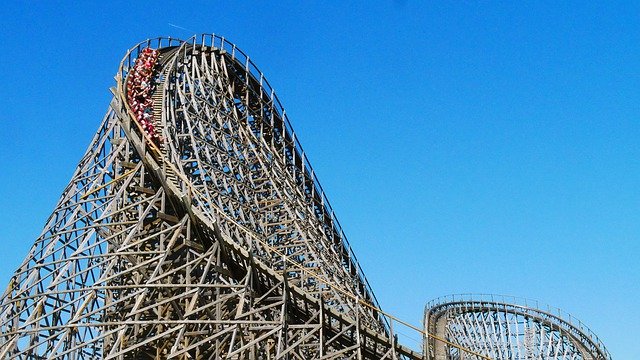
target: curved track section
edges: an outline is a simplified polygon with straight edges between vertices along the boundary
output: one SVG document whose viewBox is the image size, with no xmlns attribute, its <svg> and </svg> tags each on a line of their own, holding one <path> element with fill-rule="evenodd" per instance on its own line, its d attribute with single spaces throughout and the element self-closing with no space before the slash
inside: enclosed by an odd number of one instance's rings
<svg viewBox="0 0 640 360">
<path fill-rule="evenodd" d="M 121 63 L 112 102 L 103 121 L 44 228 L 10 282 L 0 302 L 0 358 L 47 359 L 417 359 L 422 356 L 396 343 L 392 329 L 377 310 L 377 303 L 278 100 L 266 80 L 245 54 L 221 37 L 208 35 L 186 41 L 166 38 L 144 41 L 131 49 Z M 146 47 L 159 50 L 150 67 L 152 82 L 140 92 L 140 77 L 136 78 L 136 61 Z M 144 101 L 142 109 L 133 101 Z"/>
<path fill-rule="evenodd" d="M 450 342 L 497 360 L 553 359 L 572 360 L 611 360 L 611 356 L 596 335 L 578 320 L 559 310 L 547 306 L 542 309 L 536 301 L 496 295 L 452 295 L 431 301 L 425 308 L 425 328 L 430 333 L 443 338 Z M 474 359 L 475 357 L 463 354 L 458 349 L 443 342 L 437 342 L 429 338 L 424 344 L 427 351 L 427 359 Z"/>
<path fill-rule="evenodd" d="M 335 284 L 354 296 L 375 304 L 375 299 L 305 155 L 278 99 L 264 77 L 244 54 L 233 45 L 220 38 L 203 37 L 200 43 L 184 43 L 168 62 L 167 75 L 160 88 L 164 93 L 162 106 L 164 138 L 168 140 L 163 146 L 163 156 L 176 165 L 180 175 L 175 183 L 181 195 L 191 193 L 191 204 L 212 222 L 218 222 L 221 230 L 271 268 L 279 271 L 287 267 L 279 254 L 283 254 L 318 277 L 309 277 L 294 269 L 290 269 L 293 282 L 309 293 L 321 294 L 326 283 Z M 331 291 L 324 294 L 326 301 L 342 312 L 355 317 L 355 311 L 340 292 Z M 382 323 L 375 313 L 361 313 L 362 320 L 382 330 Z"/>
</svg>

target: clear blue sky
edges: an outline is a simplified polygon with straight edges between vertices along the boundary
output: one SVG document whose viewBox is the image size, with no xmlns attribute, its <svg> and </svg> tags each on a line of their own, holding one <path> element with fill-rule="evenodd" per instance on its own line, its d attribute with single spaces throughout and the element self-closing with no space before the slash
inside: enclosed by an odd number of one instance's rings
<svg viewBox="0 0 640 360">
<path fill-rule="evenodd" d="M 252 57 L 278 93 L 384 309 L 419 325 L 425 302 L 440 295 L 464 292 L 504 293 L 537 299 L 568 311 L 589 325 L 604 341 L 615 359 L 635 359 L 640 351 L 639 335 L 640 275 L 640 3 L 606 1 L 606 5 L 583 2 L 433 2 L 408 0 L 363 2 L 186 2 L 161 8 L 157 1 L 50 4 L 46 2 L 5 2 L 1 8 L 0 42 L 2 71 L 0 125 L 0 284 L 4 287 L 44 225 L 107 108 L 117 66 L 126 49 L 141 40 L 162 35 L 185 37 L 201 32 L 223 34 Z"/>
</svg>

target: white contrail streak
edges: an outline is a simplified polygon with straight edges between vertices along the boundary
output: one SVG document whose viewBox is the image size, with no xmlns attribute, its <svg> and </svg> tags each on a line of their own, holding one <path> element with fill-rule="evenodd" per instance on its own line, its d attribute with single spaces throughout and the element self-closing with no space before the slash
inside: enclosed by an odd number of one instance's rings
<svg viewBox="0 0 640 360">
<path fill-rule="evenodd" d="M 187 31 L 191 33 L 192 33 L 196 34 L 195 33 L 194 31 L 180 26 L 174 24 L 168 23 L 168 25 L 173 27 L 176 28 Z"/>
</svg>

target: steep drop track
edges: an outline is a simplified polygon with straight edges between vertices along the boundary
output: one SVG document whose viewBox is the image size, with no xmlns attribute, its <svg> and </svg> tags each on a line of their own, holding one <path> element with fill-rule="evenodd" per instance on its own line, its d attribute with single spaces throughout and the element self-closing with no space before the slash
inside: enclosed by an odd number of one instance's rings
<svg viewBox="0 0 640 360">
<path fill-rule="evenodd" d="M 185 41 L 167 38 L 146 41 L 131 49 L 122 61 L 109 110 L 44 229 L 10 282 L 0 304 L 0 358 L 45 359 L 219 359 L 363 359 L 422 358 L 419 354 L 396 343 L 392 325 L 383 314 L 302 149 L 280 103 L 263 75 L 236 46 L 217 36 L 207 35 Z M 153 72 L 152 119 L 158 138 L 153 140 L 137 120 L 125 93 L 135 60 L 144 47 L 161 51 Z"/>
</svg>

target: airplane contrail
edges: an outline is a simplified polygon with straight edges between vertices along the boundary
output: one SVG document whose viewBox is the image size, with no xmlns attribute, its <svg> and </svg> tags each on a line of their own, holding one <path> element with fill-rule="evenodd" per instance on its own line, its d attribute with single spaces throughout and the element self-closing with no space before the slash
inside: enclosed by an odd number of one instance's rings
<svg viewBox="0 0 640 360">
<path fill-rule="evenodd" d="M 195 34 L 196 33 L 192 30 L 179 26 L 174 24 L 168 23 L 168 25 L 176 28 L 190 32 Z"/>
</svg>

